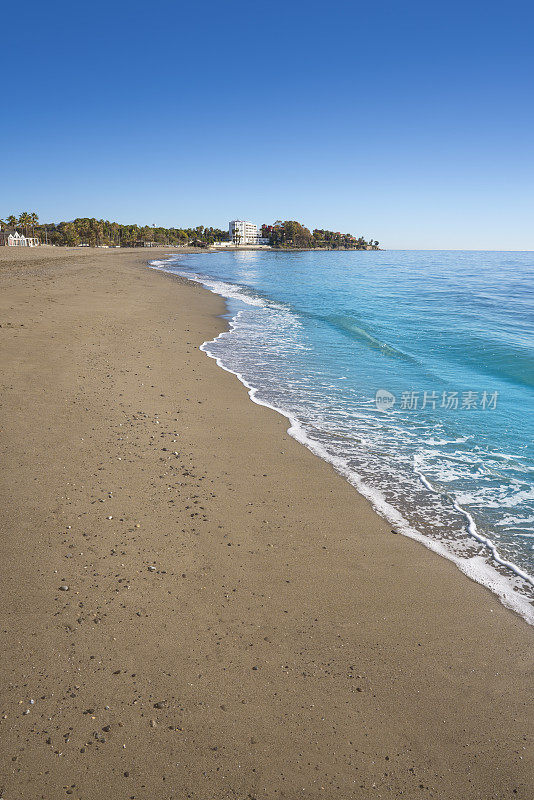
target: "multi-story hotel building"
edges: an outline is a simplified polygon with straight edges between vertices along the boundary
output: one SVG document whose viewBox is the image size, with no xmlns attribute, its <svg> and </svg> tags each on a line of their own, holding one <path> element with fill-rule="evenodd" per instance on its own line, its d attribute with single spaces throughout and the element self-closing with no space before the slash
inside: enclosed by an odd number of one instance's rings
<svg viewBox="0 0 534 800">
<path fill-rule="evenodd" d="M 230 239 L 234 244 L 241 245 L 256 245 L 260 243 L 260 238 L 257 225 L 247 221 L 238 220 L 234 220 L 229 222 L 229 233 Z"/>
</svg>

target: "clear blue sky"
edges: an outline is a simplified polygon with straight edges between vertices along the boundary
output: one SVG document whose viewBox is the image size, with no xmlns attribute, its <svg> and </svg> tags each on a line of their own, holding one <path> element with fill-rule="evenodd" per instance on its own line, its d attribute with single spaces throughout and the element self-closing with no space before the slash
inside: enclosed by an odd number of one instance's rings
<svg viewBox="0 0 534 800">
<path fill-rule="evenodd" d="M 1 121 L 0 216 L 34 209 L 45 222 L 85 216 L 169 226 L 211 225 L 225 227 L 229 218 L 246 218 L 258 223 L 295 218 L 311 228 L 324 227 L 376 238 L 386 247 L 423 248 L 534 249 L 533 183 L 534 98 L 533 13 L 531 2 L 370 0 L 366 2 L 225 2 L 182 3 L 175 0 L 35 3 L 3 7 L 0 61 L 3 83 Z"/>
</svg>

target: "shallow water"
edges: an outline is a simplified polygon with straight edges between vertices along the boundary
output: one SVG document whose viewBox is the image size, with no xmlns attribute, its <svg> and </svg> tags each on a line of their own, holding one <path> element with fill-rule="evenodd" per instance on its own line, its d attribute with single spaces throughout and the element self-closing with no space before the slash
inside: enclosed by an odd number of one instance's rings
<svg viewBox="0 0 534 800">
<path fill-rule="evenodd" d="M 466 573 L 497 591 L 505 603 L 527 616 L 528 608 L 520 597 L 531 595 L 534 560 L 534 260 L 531 252 L 394 251 L 372 252 L 240 252 L 182 256 L 152 265 L 196 279 L 226 299 L 232 328 L 203 348 L 253 388 L 254 399 L 284 412 L 291 420 L 291 432 L 346 475 L 396 526 L 456 561 Z"/>
</svg>

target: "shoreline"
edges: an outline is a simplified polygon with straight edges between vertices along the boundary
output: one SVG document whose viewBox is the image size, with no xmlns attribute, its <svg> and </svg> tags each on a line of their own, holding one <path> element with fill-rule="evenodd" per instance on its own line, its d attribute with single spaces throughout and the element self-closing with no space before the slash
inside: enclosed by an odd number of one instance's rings
<svg viewBox="0 0 534 800">
<path fill-rule="evenodd" d="M 49 259 L 41 253 L 0 256 L 2 334 L 6 364 L 2 389 L 4 477 L 8 500 L 2 512 L 2 595 L 4 660 L 2 674 L 3 798 L 63 797 L 67 788 L 84 800 L 109 795 L 126 798 L 334 797 L 403 796 L 448 798 L 531 797 L 532 782 L 523 742 L 529 727 L 526 705 L 529 628 L 483 587 L 465 579 L 454 566 L 408 538 L 390 535 L 390 527 L 340 475 L 287 434 L 286 420 L 251 402 L 244 387 L 197 348 L 221 331 L 224 302 L 196 284 L 146 268 L 152 252 L 61 253 Z"/>
<path fill-rule="evenodd" d="M 209 350 L 210 341 L 206 341 L 199 348 L 215 361 L 219 367 L 235 376 L 244 385 L 252 402 L 272 410 L 286 419 L 289 425 L 288 434 L 322 460 L 329 464 L 364 498 L 371 504 L 375 512 L 388 523 L 395 526 L 397 532 L 422 544 L 437 555 L 450 561 L 469 579 L 489 589 L 506 608 L 517 614 L 530 626 L 534 625 L 533 597 L 529 595 L 525 586 L 521 590 L 514 588 L 514 579 L 532 587 L 533 579 L 523 569 L 500 554 L 494 542 L 481 534 L 470 513 L 456 503 L 453 507 L 467 520 L 469 537 L 483 545 L 486 551 L 483 564 L 473 564 L 472 559 L 459 557 L 443 543 L 426 535 L 409 523 L 400 509 L 391 505 L 382 494 L 368 486 L 361 475 L 347 466 L 342 459 L 331 455 L 308 436 L 304 425 L 288 412 L 257 397 L 260 389 L 252 384 L 241 374 L 226 366 L 222 360 Z M 149 262 L 148 267 L 176 276 L 174 272 L 165 268 L 165 260 L 175 264 L 176 254 L 165 259 Z M 181 275 L 184 279 L 200 285 L 212 294 L 222 298 L 228 312 L 227 296 L 205 286 L 202 280 Z M 215 339 L 234 328 L 232 319 Z M 434 491 L 422 473 L 420 478 L 429 491 Z"/>
<path fill-rule="evenodd" d="M 345 247 L 329 248 L 287 247 L 282 247 L 267 245 L 244 245 L 228 247 L 217 247 L 209 245 L 205 248 L 198 248 L 198 253 L 206 252 L 215 253 L 228 252 L 251 251 L 276 252 L 352 252 L 384 252 L 386 248 L 374 248 L 370 249 L 362 248 L 351 248 Z"/>
</svg>

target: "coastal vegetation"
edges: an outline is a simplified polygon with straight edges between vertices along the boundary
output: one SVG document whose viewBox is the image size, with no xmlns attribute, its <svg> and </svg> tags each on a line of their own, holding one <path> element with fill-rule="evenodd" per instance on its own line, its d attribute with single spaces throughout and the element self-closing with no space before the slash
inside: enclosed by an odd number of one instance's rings
<svg viewBox="0 0 534 800">
<path fill-rule="evenodd" d="M 59 246 L 122 247 L 142 246 L 146 243 L 175 246 L 186 245 L 206 247 L 217 241 L 229 241 L 229 231 L 202 225 L 192 228 L 172 227 L 168 228 L 152 225 L 122 224 L 94 218 L 82 218 L 54 223 L 42 223 L 36 212 L 23 212 L 18 216 L 10 215 L 4 220 L 0 220 L 0 227 L 20 230 L 27 236 L 37 237 L 43 243 Z M 277 221 L 272 225 L 262 224 L 261 234 L 274 248 L 345 249 L 355 249 L 359 250 L 378 249 L 379 241 L 324 229 L 310 230 L 297 221 Z"/>
<path fill-rule="evenodd" d="M 140 226 L 135 224 L 126 225 L 95 218 L 82 218 L 56 223 L 40 223 L 37 213 L 23 212 L 20 216 L 10 215 L 4 220 L 0 220 L 0 226 L 21 230 L 24 234 L 38 237 L 42 242 L 58 246 L 74 246 L 85 245 L 93 247 L 102 246 L 138 246 L 150 241 L 159 245 L 180 245 L 197 244 L 205 247 L 216 241 L 228 241 L 228 231 L 200 225 L 194 228 L 166 228 L 153 225 Z"/>
<path fill-rule="evenodd" d="M 284 221 L 278 220 L 272 226 L 262 225 L 262 236 L 270 239 L 270 243 L 274 247 L 290 248 L 335 249 L 357 249 L 361 250 L 372 249 L 378 249 L 379 242 L 373 239 L 367 240 L 361 236 L 356 238 L 353 234 L 336 232 L 324 229 L 316 229 L 312 232 L 297 221 Z"/>
</svg>

